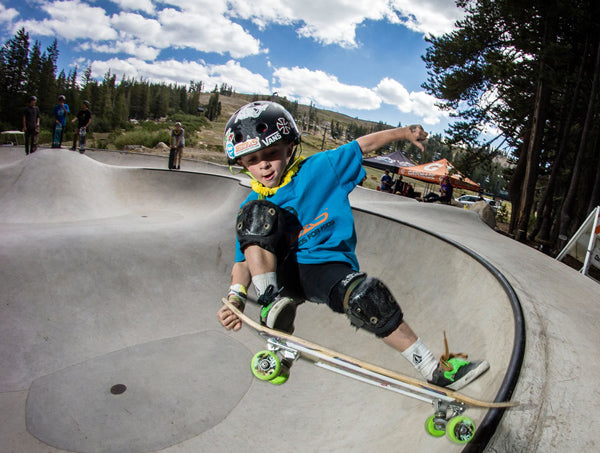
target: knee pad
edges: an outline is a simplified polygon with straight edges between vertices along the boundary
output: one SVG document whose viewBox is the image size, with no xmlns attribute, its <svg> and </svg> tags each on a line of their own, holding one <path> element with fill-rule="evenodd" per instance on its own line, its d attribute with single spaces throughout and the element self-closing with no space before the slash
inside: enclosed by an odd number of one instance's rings
<svg viewBox="0 0 600 453">
<path fill-rule="evenodd" d="M 266 200 L 253 200 L 243 205 L 237 215 L 236 226 L 237 235 L 242 252 L 248 245 L 257 245 L 273 253 L 277 253 L 278 248 L 284 235 L 284 216 L 279 207 L 273 203 Z"/>
<path fill-rule="evenodd" d="M 344 310 L 352 325 L 366 330 L 373 333 L 379 337 L 385 337 L 391 334 L 402 323 L 403 315 L 401 308 L 385 284 L 376 278 L 370 277 L 363 273 L 355 273 L 348 276 L 342 284 L 346 289 L 344 301 Z"/>
</svg>

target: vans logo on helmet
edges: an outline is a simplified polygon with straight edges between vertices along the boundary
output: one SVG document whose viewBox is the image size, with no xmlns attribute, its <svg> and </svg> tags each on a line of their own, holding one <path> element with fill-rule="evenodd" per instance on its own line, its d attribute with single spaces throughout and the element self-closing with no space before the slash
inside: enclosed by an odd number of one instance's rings
<svg viewBox="0 0 600 453">
<path fill-rule="evenodd" d="M 269 146 L 275 142 L 282 139 L 282 138 L 281 134 L 277 131 L 272 134 L 268 136 L 264 139 L 262 141 L 265 147 Z"/>
</svg>

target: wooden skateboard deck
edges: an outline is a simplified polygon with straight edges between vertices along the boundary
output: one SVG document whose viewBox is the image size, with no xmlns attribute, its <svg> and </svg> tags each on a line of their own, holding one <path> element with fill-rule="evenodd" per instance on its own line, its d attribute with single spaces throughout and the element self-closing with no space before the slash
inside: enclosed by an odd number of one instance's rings
<svg viewBox="0 0 600 453">
<path fill-rule="evenodd" d="M 519 402 L 491 402 L 483 401 L 398 373 L 327 348 L 295 336 L 268 328 L 246 316 L 227 300 L 223 298 L 223 303 L 241 320 L 266 340 L 268 350 L 258 352 L 252 360 L 251 367 L 256 378 L 278 384 L 284 383 L 289 375 L 289 368 L 296 359 L 301 358 L 313 362 L 316 366 L 398 393 L 432 404 L 436 413 L 426 421 L 427 432 L 436 437 L 442 436 L 447 432 L 452 441 L 465 444 L 473 437 L 475 429 L 474 423 L 469 418 L 460 415 L 467 407 L 484 408 L 507 408 L 517 406 Z"/>
</svg>

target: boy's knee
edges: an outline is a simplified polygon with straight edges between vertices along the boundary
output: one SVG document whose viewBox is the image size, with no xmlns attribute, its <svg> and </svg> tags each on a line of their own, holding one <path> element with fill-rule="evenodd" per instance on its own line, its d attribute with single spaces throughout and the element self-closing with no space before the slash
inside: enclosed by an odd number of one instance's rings
<svg viewBox="0 0 600 453">
<path fill-rule="evenodd" d="M 370 277 L 363 273 L 358 272 L 349 275 L 336 286 L 337 293 L 343 297 L 343 310 L 349 318 L 352 325 L 366 330 L 373 333 L 379 337 L 386 337 L 396 330 L 403 320 L 403 314 L 399 305 L 385 284 L 376 278 Z"/>
<path fill-rule="evenodd" d="M 256 245 L 264 249 L 276 254 L 284 235 L 284 216 L 279 207 L 273 203 L 265 200 L 254 200 L 245 204 L 238 213 L 236 221 L 236 227 L 237 235 L 242 252 L 247 247 L 251 245 Z"/>
</svg>

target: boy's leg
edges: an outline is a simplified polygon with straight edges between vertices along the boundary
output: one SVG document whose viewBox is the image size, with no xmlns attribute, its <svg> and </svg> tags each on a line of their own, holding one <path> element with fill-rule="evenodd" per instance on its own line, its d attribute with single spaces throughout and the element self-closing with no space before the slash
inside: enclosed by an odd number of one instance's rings
<svg viewBox="0 0 600 453">
<path fill-rule="evenodd" d="M 178 170 L 180 167 L 182 158 L 183 148 L 184 147 L 178 147 L 177 150 L 177 164 Z"/>
<path fill-rule="evenodd" d="M 246 248 L 244 252 L 246 259 L 252 278 L 252 282 L 258 296 L 258 303 L 262 305 L 261 314 L 261 323 L 271 328 L 289 333 L 293 333 L 297 305 L 291 298 L 280 295 L 280 290 L 277 279 L 277 259 L 274 254 L 258 246 L 254 245 Z"/>
<path fill-rule="evenodd" d="M 27 130 L 25 132 L 25 153 L 27 156 L 30 152 L 31 147 L 32 137 L 31 133 Z"/>
<path fill-rule="evenodd" d="M 30 153 L 36 152 L 38 144 L 39 129 L 37 128 L 35 128 L 33 132 L 31 134 L 32 136 L 32 140 L 30 149 Z"/>
<path fill-rule="evenodd" d="M 285 239 L 283 214 L 277 206 L 270 202 L 263 200 L 256 200 L 246 204 L 241 208 L 236 221 L 238 239 L 246 260 L 258 297 L 258 301 L 263 307 L 261 311 L 261 322 L 271 328 L 292 333 L 294 329 L 293 322 L 295 318 L 296 305 L 292 299 L 280 295 L 276 272 L 278 264 L 277 251 L 282 250 L 282 243 Z"/>
<path fill-rule="evenodd" d="M 417 370 L 425 379 L 434 384 L 455 390 L 460 389 L 475 379 L 489 368 L 489 364 L 485 361 L 470 362 L 465 360 L 467 356 L 450 354 L 446 345 L 446 352 L 438 362 L 430 351 L 417 336 L 403 318 L 403 314 L 397 302 L 387 287 L 378 279 L 369 277 L 361 273 L 354 273 L 349 275 L 337 284 L 332 291 L 332 297 L 342 301 L 343 309 L 353 325 L 371 332 L 382 339 L 387 344 L 399 351 Z"/>
</svg>

